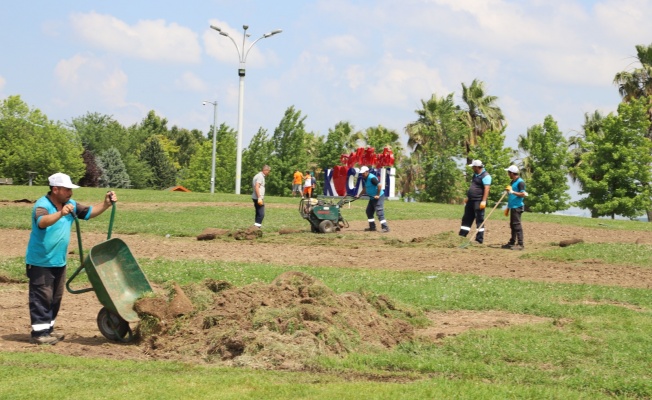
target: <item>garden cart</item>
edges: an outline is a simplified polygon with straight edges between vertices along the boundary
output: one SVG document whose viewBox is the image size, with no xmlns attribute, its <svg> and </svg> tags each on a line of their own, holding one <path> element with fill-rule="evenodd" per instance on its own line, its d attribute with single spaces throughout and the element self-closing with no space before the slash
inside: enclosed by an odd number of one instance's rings
<svg viewBox="0 0 652 400">
<path fill-rule="evenodd" d="M 324 199 L 304 198 L 300 201 L 299 208 L 299 212 L 302 217 L 310 222 L 311 232 L 330 233 L 338 231 L 342 228 L 348 228 L 349 224 L 343 217 L 341 213 L 341 208 L 344 204 L 348 204 L 355 201 L 355 197 L 345 196 L 335 203 L 333 199 Z"/>
<path fill-rule="evenodd" d="M 151 286 L 125 243 L 119 238 L 110 239 L 115 211 L 115 204 L 113 202 L 107 240 L 92 247 L 89 252 L 88 256 L 84 259 L 79 223 L 77 216 L 73 214 L 76 226 L 81 264 L 66 282 L 66 289 L 73 294 L 79 294 L 94 291 L 103 308 L 98 312 L 97 323 L 100 331 L 108 340 L 128 342 L 134 338 L 129 323 L 134 323 L 140 321 L 138 315 L 133 309 L 135 301 L 147 293 L 152 292 Z M 71 289 L 70 284 L 83 269 L 86 273 L 91 287 L 77 290 Z"/>
</svg>

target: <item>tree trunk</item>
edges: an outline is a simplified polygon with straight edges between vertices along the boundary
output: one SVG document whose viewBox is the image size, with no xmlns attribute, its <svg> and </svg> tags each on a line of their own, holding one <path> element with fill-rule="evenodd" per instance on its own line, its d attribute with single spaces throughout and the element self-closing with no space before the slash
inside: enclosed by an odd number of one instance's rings
<svg viewBox="0 0 652 400">
<path fill-rule="evenodd" d="M 652 222 L 652 209 L 648 209 L 646 213 L 647 213 L 647 216 L 648 222 Z"/>
</svg>

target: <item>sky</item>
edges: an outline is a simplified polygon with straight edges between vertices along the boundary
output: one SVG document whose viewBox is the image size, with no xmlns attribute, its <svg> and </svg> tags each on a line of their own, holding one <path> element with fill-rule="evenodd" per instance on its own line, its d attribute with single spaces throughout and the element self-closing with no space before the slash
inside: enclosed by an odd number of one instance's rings
<svg viewBox="0 0 652 400">
<path fill-rule="evenodd" d="M 454 92 L 455 103 L 462 105 L 461 86 L 477 79 L 485 83 L 487 94 L 495 96 L 507 120 L 506 145 L 516 149 L 518 137 L 551 114 L 566 137 L 580 132 L 585 113 L 616 111 L 620 98 L 612 79 L 617 72 L 637 67 L 635 45 L 652 43 L 652 0 L 278 0 L 233 0 L 173 1 L 169 0 L 55 1 L 36 0 L 4 2 L 0 16 L 0 100 L 15 94 L 31 107 L 39 109 L 51 119 L 66 123 L 89 112 L 110 115 L 125 126 L 140 122 L 151 109 L 168 121 L 168 125 L 209 132 L 214 116 L 214 107 L 202 101 L 218 102 L 217 120 L 237 130 L 239 94 L 238 62 L 245 56 L 243 147 L 261 127 L 271 135 L 291 105 L 305 117 L 305 129 L 325 136 L 339 121 L 348 121 L 358 130 L 380 125 L 397 131 L 406 143 L 405 126 L 417 118 L 416 110 L 435 93 L 439 98 Z M 235 40 L 219 35 L 210 25 L 218 26 Z M 283 31 L 279 34 L 252 42 L 277 28 Z"/>
</svg>

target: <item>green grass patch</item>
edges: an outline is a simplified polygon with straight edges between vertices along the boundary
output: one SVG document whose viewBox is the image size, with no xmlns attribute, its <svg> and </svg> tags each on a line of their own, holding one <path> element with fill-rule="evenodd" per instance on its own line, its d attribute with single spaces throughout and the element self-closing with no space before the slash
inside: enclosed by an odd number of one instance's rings
<svg viewBox="0 0 652 400">
<path fill-rule="evenodd" d="M 567 262 L 596 261 L 617 265 L 630 265 L 644 267 L 648 268 L 652 266 L 652 245 L 647 245 L 612 243 L 582 243 L 562 248 L 556 248 L 548 250 L 535 252 L 523 255 L 522 258 L 532 258 L 548 260 L 559 262 Z"/>
<path fill-rule="evenodd" d="M 255 282 L 268 283 L 285 270 L 297 270 L 313 275 L 337 292 L 360 291 L 385 295 L 400 302 L 422 310 L 500 310 L 551 318 L 547 323 L 470 332 L 446 339 L 442 345 L 417 341 L 404 344 L 390 351 L 371 353 L 354 353 L 345 358 L 318 358 L 313 365 L 325 374 L 281 374 L 265 371 L 254 373 L 246 370 L 216 369 L 165 363 L 138 363 L 84 360 L 76 365 L 85 365 L 89 370 L 68 372 L 68 359 L 42 354 L 12 356 L 0 352 L 0 373 L 8 374 L 15 384 L 0 393 L 3 398 L 13 398 L 20 386 L 31 388 L 38 370 L 54 365 L 65 374 L 60 387 L 54 388 L 54 399 L 68 392 L 84 397 L 98 395 L 89 388 L 119 382 L 123 384 L 111 386 L 104 398 L 124 396 L 123 387 L 153 386 L 147 390 L 134 390 L 135 398 L 158 397 L 160 388 L 170 392 L 170 397 L 180 394 L 178 387 L 192 383 L 193 390 L 183 398 L 200 398 L 211 384 L 229 399 L 235 389 L 240 397 L 279 398 L 284 395 L 296 398 L 354 398 L 347 390 L 360 390 L 360 398 L 426 398 L 451 396 L 450 390 L 469 390 L 469 397 L 495 398 L 512 397 L 594 398 L 605 396 L 643 398 L 652 396 L 652 390 L 648 356 L 652 353 L 652 294 L 649 290 L 599 286 L 543 283 L 449 274 L 431 274 L 415 272 L 321 268 L 302 266 L 289 267 L 260 264 L 144 259 L 139 262 L 149 279 L 158 284 L 173 280 L 183 284 L 198 282 L 207 278 L 225 280 L 239 286 Z M 19 258 L 0 264 L 1 272 L 14 276 L 23 268 Z M 237 391 L 240 379 L 250 380 L 244 393 Z M 342 382 L 337 376 L 356 377 L 353 382 Z M 209 371 L 220 376 L 220 383 L 216 384 Z M 374 384 L 364 381 L 369 377 L 382 380 Z M 266 387 L 274 378 L 279 382 L 272 388 Z M 384 381 L 403 381 L 400 385 Z M 63 301 L 75 301 L 70 295 Z"/>
<path fill-rule="evenodd" d="M 254 213 L 249 194 L 201 193 L 187 193 L 149 190 L 117 189 L 119 200 L 117 204 L 116 220 L 114 228 L 116 233 L 138 233 L 179 236 L 194 236 L 207 227 L 227 229 L 239 229 L 253 225 Z M 463 206 L 431 203 L 407 203 L 400 201 L 385 201 L 386 214 L 389 220 L 460 219 L 463 213 Z M 652 224 L 638 221 L 597 219 L 557 215 L 527 213 L 523 216 L 525 221 L 554 223 L 595 229 L 652 231 Z M 309 229 L 308 223 L 299 216 L 298 198 L 267 196 L 268 207 L 263 230 L 274 231 L 285 228 L 294 229 Z M 11 229 L 30 229 L 29 217 L 32 209 L 27 205 L 14 206 L 0 207 L 0 228 Z M 41 186 L 6 186 L 0 186 L 0 201 L 9 202 L 22 199 L 34 201 L 47 193 L 48 188 Z M 96 204 L 101 201 L 106 190 L 101 188 L 81 188 L 74 191 L 74 199 L 84 204 Z M 342 208 L 341 213 L 349 221 L 366 221 L 365 209 L 367 202 L 362 199 Z M 99 217 L 83 223 L 82 231 L 104 232 L 108 229 L 109 211 Z M 178 205 L 185 202 L 197 203 L 195 207 Z M 506 217 L 496 214 L 495 219 L 507 221 Z M 129 204 L 128 210 L 121 208 L 121 204 Z M 134 208 L 133 204 L 141 204 L 142 208 Z"/>
<path fill-rule="evenodd" d="M 299 373 L 251 370 L 192 365 L 172 362 L 140 362 L 90 359 L 81 357 L 70 357 L 44 353 L 0 353 L 0 373 L 10 384 L 0 385 L 0 397 L 4 399 L 30 399 L 43 397 L 43 386 L 47 386 L 47 398 L 54 399 L 85 398 L 98 398 L 110 400 L 171 399 L 317 399 L 381 399 L 474 398 L 491 399 L 526 398 L 589 399 L 608 398 L 600 393 L 576 391 L 561 387 L 452 380 L 442 377 L 427 378 L 414 381 L 407 379 L 398 380 L 385 374 L 363 375 L 357 376 L 320 373 Z"/>
</svg>

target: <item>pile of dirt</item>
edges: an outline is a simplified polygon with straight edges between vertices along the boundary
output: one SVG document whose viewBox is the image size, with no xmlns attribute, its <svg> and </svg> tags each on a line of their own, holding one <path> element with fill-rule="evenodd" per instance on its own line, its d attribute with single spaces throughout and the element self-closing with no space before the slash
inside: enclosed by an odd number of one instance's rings
<svg viewBox="0 0 652 400">
<path fill-rule="evenodd" d="M 254 240 L 263 236 L 262 231 L 257 227 L 253 226 L 246 229 L 237 230 L 230 235 L 236 240 Z"/>
<path fill-rule="evenodd" d="M 408 241 L 397 239 L 390 239 L 386 244 L 396 247 L 421 247 L 444 248 L 456 248 L 467 239 L 461 237 L 456 233 L 452 231 L 447 231 L 424 237 L 422 236 L 413 238 Z"/>
<path fill-rule="evenodd" d="M 139 300 L 135 307 L 142 319 L 137 334 L 147 353 L 155 357 L 211 362 L 222 362 L 226 364 L 261 368 L 298 370 L 307 368 L 310 358 L 320 355 L 344 355 L 350 352 L 389 348 L 414 338 L 414 328 L 407 320 L 420 317 L 418 312 L 399 307 L 386 297 L 367 294 L 351 293 L 337 294 L 314 277 L 298 272 L 285 272 L 269 284 L 256 283 L 243 287 L 234 287 L 227 282 L 208 280 L 201 285 L 189 285 L 183 288 L 195 311 L 187 313 L 188 307 L 175 316 L 170 310 L 172 301 L 149 298 Z M 180 294 L 178 286 L 170 291 L 177 298 Z"/>
<path fill-rule="evenodd" d="M 200 241 L 213 240 L 219 237 L 223 237 L 225 236 L 232 237 L 236 240 L 254 240 L 263 236 L 262 231 L 258 228 L 254 226 L 245 229 L 241 229 L 233 231 L 229 231 L 224 229 L 206 228 L 202 233 L 196 236 L 196 239 Z"/>
<path fill-rule="evenodd" d="M 225 229 L 211 228 L 206 228 L 202 233 L 197 236 L 197 240 L 213 240 L 217 238 L 218 236 L 222 236 L 229 235 L 230 231 Z"/>
</svg>

